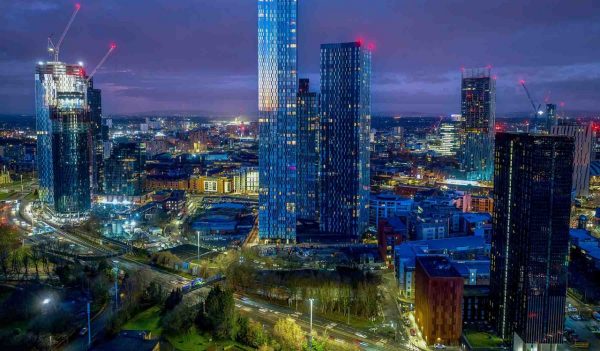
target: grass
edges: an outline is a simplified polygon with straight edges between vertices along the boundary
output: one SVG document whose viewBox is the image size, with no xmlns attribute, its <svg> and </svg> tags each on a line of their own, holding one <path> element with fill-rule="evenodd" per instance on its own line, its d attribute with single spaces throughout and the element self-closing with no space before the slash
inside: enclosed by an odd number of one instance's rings
<svg viewBox="0 0 600 351">
<path fill-rule="evenodd" d="M 13 191 L 9 191 L 11 192 L 0 192 L 0 201 L 3 200 L 5 200 L 9 198 L 16 193 Z"/>
<path fill-rule="evenodd" d="M 123 330 L 150 330 L 154 337 L 158 337 L 162 333 L 162 329 L 160 321 L 160 307 L 154 306 L 140 313 L 134 317 L 124 325 Z"/>
<path fill-rule="evenodd" d="M 486 347 L 500 347 L 503 343 L 502 339 L 492 334 L 486 332 L 476 331 L 469 331 L 465 330 L 464 334 L 469 343 L 473 348 Z"/>
<path fill-rule="evenodd" d="M 176 335 L 164 335 L 169 342 L 176 350 L 181 351 L 214 350 L 249 351 L 255 350 L 254 349 L 240 344 L 233 341 L 212 341 L 210 335 L 198 332 L 194 326 L 189 332 Z M 160 308 L 158 306 L 154 306 L 138 314 L 124 325 L 123 330 L 150 330 L 154 338 L 162 336 Z"/>
<path fill-rule="evenodd" d="M 210 336 L 198 333 L 193 327 L 188 333 L 174 336 L 168 336 L 166 337 L 169 342 L 176 350 L 181 351 L 215 350 L 247 351 L 255 350 L 254 349 L 240 344 L 234 341 L 211 341 Z"/>
</svg>

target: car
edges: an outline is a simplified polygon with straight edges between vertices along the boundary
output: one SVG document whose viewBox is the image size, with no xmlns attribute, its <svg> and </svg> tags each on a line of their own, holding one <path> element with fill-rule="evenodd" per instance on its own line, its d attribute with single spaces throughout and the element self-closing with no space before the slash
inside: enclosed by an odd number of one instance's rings
<svg viewBox="0 0 600 351">
<path fill-rule="evenodd" d="M 443 344 L 438 343 L 434 344 L 434 349 L 444 349 L 447 347 Z"/>
<path fill-rule="evenodd" d="M 82 336 L 86 334 L 88 330 L 86 327 L 84 327 L 80 330 L 79 335 L 81 335 Z"/>
<path fill-rule="evenodd" d="M 416 330 L 413 328 L 411 328 L 410 331 L 410 335 L 412 336 L 416 336 Z"/>
<path fill-rule="evenodd" d="M 357 332 L 356 331 L 355 335 L 361 338 L 366 339 L 367 337 L 367 336 L 361 333 Z"/>
</svg>

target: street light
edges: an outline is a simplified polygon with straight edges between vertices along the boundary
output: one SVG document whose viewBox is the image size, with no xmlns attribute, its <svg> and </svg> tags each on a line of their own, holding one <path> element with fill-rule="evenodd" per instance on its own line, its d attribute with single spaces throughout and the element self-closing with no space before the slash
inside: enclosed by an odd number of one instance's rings
<svg viewBox="0 0 600 351">
<path fill-rule="evenodd" d="M 119 261 L 115 260 L 113 260 L 113 262 L 115 265 L 114 269 L 115 271 L 115 280 L 114 284 L 115 294 L 115 311 L 118 307 L 118 277 L 119 269 L 118 267 Z"/>
<path fill-rule="evenodd" d="M 312 350 L 312 336 L 313 328 L 312 330 L 313 318 L 313 308 L 314 298 L 309 298 L 310 310 L 310 325 L 309 344 L 309 350 Z"/>
</svg>

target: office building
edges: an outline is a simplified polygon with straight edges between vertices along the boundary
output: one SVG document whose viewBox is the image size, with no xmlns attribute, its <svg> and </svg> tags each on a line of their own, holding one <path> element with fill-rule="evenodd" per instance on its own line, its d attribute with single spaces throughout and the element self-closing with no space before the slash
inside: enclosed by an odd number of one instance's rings
<svg viewBox="0 0 600 351">
<path fill-rule="evenodd" d="M 297 109 L 297 128 L 298 156 L 297 167 L 298 171 L 297 176 L 297 205 L 298 211 L 297 216 L 301 219 L 314 220 L 318 219 L 317 212 L 319 157 L 319 94 L 309 91 L 309 79 L 300 79 L 299 86 Z"/>
<path fill-rule="evenodd" d="M 491 75 L 491 69 L 474 69 L 464 70 L 462 74 L 461 103 L 461 112 L 462 118 L 460 158 L 461 168 L 468 180 L 491 180 L 493 172 L 493 156 L 495 113 L 495 80 Z"/>
<path fill-rule="evenodd" d="M 551 135 L 563 135 L 573 137 L 575 141 L 575 150 L 573 162 L 573 194 L 576 196 L 585 196 L 589 195 L 590 181 L 590 167 L 592 158 L 594 133 L 591 123 L 587 124 L 578 124 L 574 122 L 565 122 L 552 127 L 550 131 Z"/>
<path fill-rule="evenodd" d="M 500 337 L 513 344 L 514 350 L 538 350 L 555 349 L 556 344 L 562 343 L 567 283 L 567 265 L 574 143 L 572 137 L 510 133 L 500 133 L 496 135 L 494 190 L 494 215 L 491 257 L 491 276 L 490 281 L 492 320 Z"/>
<path fill-rule="evenodd" d="M 137 142 L 117 142 L 112 149 L 110 157 L 104 161 L 104 184 L 103 188 L 106 195 L 132 196 L 138 196 L 142 194 L 143 190 L 143 178 L 146 159 L 146 144 Z"/>
<path fill-rule="evenodd" d="M 371 68 L 371 52 L 360 42 L 321 45 L 321 141 L 320 146 L 321 174 L 319 195 L 320 199 L 319 213 L 321 232 L 344 235 L 348 241 L 357 240 L 367 227 L 369 218 L 370 168 L 369 153 L 369 144 L 371 109 L 370 90 Z"/>
<path fill-rule="evenodd" d="M 83 66 L 54 61 L 38 64 L 35 72 L 36 92 L 36 116 L 39 186 L 40 200 L 58 216 L 77 217 L 88 212 L 91 204 L 90 169 L 91 148 L 90 113 L 87 99 L 88 84 Z"/>
<path fill-rule="evenodd" d="M 297 0 L 272 0 L 268 1 L 258 0 L 258 62 L 259 144 L 259 239 L 267 241 L 296 241 L 296 231 L 297 205 L 296 203 L 297 143 L 296 104 L 298 88 L 297 71 Z"/>
<path fill-rule="evenodd" d="M 415 282 L 415 319 L 428 345 L 435 344 L 457 345 L 462 332 L 462 307 L 464 280 L 447 257 L 431 255 L 433 256 L 420 256 L 416 259 Z"/>
</svg>

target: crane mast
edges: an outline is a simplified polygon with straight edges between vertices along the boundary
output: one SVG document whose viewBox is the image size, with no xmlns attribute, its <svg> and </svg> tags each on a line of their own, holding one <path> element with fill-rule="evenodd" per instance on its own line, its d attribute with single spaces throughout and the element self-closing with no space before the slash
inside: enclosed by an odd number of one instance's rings
<svg viewBox="0 0 600 351">
<path fill-rule="evenodd" d="M 112 52 L 112 51 L 116 49 L 116 45 L 115 43 L 111 43 L 111 44 L 108 51 L 107 52 L 101 60 L 93 70 L 88 76 L 86 80 L 87 81 L 89 82 L 98 70 L 105 62 L 109 56 Z"/>
<path fill-rule="evenodd" d="M 59 59 L 59 54 L 60 48 L 65 38 L 81 7 L 81 4 L 76 4 L 73 12 L 57 43 L 55 45 L 51 38 L 52 37 L 48 37 L 48 51 L 53 61 L 57 62 Z"/>
</svg>

